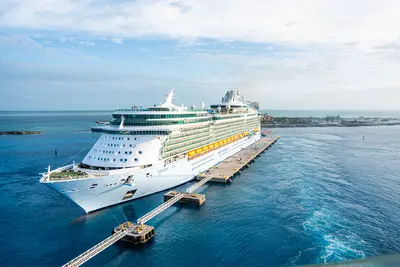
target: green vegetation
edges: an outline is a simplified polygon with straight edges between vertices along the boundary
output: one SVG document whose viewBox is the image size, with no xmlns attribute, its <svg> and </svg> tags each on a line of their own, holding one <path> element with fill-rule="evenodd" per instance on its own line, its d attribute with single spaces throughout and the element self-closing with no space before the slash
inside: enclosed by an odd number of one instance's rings
<svg viewBox="0 0 400 267">
<path fill-rule="evenodd" d="M 2 131 L 1 133 L 0 131 L 0 135 L 28 135 L 39 134 L 43 134 L 43 132 L 41 131 Z"/>
<path fill-rule="evenodd" d="M 54 172 L 50 174 L 50 178 L 56 178 L 73 177 L 85 176 L 88 174 L 81 172 L 67 171 L 64 171 L 60 172 Z"/>
</svg>

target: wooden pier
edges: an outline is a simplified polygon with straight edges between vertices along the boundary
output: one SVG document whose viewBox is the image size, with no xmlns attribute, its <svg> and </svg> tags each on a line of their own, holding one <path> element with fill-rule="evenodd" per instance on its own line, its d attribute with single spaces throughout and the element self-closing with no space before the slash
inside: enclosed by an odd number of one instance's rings
<svg viewBox="0 0 400 267">
<path fill-rule="evenodd" d="M 250 146 L 244 149 L 203 173 L 197 176 L 198 182 L 187 188 L 185 192 L 170 191 L 164 195 L 164 202 L 160 205 L 137 220 L 137 224 L 130 222 L 126 222 L 114 228 L 112 235 L 64 265 L 66 267 L 79 266 L 86 262 L 119 240 L 135 244 L 144 243 L 151 239 L 155 235 L 154 227 L 143 224 L 145 223 L 176 203 L 189 203 L 201 206 L 205 201 L 205 195 L 193 193 L 207 182 L 217 182 L 226 183 L 231 182 L 233 177 L 239 174 L 252 163 L 262 153 L 269 149 L 280 137 L 271 137 L 265 136 Z"/>
</svg>

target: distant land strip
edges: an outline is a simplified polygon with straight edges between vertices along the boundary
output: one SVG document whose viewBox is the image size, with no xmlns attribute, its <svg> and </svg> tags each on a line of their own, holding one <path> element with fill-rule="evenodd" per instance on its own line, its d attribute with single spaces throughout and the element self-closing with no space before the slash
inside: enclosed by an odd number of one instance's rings
<svg viewBox="0 0 400 267">
<path fill-rule="evenodd" d="M 318 124 L 319 123 L 313 124 L 297 124 L 287 123 L 283 124 L 263 123 L 260 125 L 264 128 L 293 128 L 300 127 L 298 128 L 313 127 L 357 127 L 378 126 L 391 126 L 400 125 L 400 122 L 395 122 L 391 123 L 356 123 L 342 124 L 338 123 L 336 124 L 322 123 Z"/>
<path fill-rule="evenodd" d="M 31 135 L 38 134 L 42 134 L 45 132 L 39 131 L 0 131 L 0 135 Z"/>
</svg>

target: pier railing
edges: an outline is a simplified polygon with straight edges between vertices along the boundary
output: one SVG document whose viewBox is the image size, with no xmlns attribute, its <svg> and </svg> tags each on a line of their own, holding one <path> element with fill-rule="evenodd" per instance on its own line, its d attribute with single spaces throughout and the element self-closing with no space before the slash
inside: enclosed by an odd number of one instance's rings
<svg viewBox="0 0 400 267">
<path fill-rule="evenodd" d="M 182 199 L 184 195 L 181 193 L 177 193 L 176 196 L 175 196 L 162 204 L 146 214 L 137 220 L 138 225 L 139 224 L 143 224 L 145 223 L 165 210 L 177 202 L 181 199 Z"/>
<path fill-rule="evenodd" d="M 122 238 L 127 234 L 129 228 L 125 230 L 120 232 L 115 233 L 109 237 L 99 243 L 72 260 L 61 267 L 74 267 L 79 266 L 83 264 L 116 242 Z"/>
</svg>

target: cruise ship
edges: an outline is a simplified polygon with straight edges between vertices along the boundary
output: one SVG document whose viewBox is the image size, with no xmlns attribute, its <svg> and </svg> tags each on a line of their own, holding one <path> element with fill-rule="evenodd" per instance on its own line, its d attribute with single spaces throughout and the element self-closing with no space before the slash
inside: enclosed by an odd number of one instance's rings
<svg viewBox="0 0 400 267">
<path fill-rule="evenodd" d="M 209 110 L 204 109 L 204 103 L 197 110 L 194 106 L 188 107 L 174 104 L 174 90 L 172 89 L 165 97 L 163 102 L 148 108 L 117 109 L 113 114 L 109 124 L 93 127 L 92 132 L 101 134 L 99 138 L 84 158 L 81 163 L 75 163 L 52 170 L 48 166 L 48 171 L 42 174 L 40 182 L 53 189 L 80 206 L 87 213 L 113 205 L 129 201 L 183 184 L 193 180 L 196 176 L 236 153 L 249 146 L 260 139 L 260 116 L 257 110 L 246 103 L 244 99 L 237 90 L 228 90 L 220 103 L 211 105 Z"/>
</svg>

